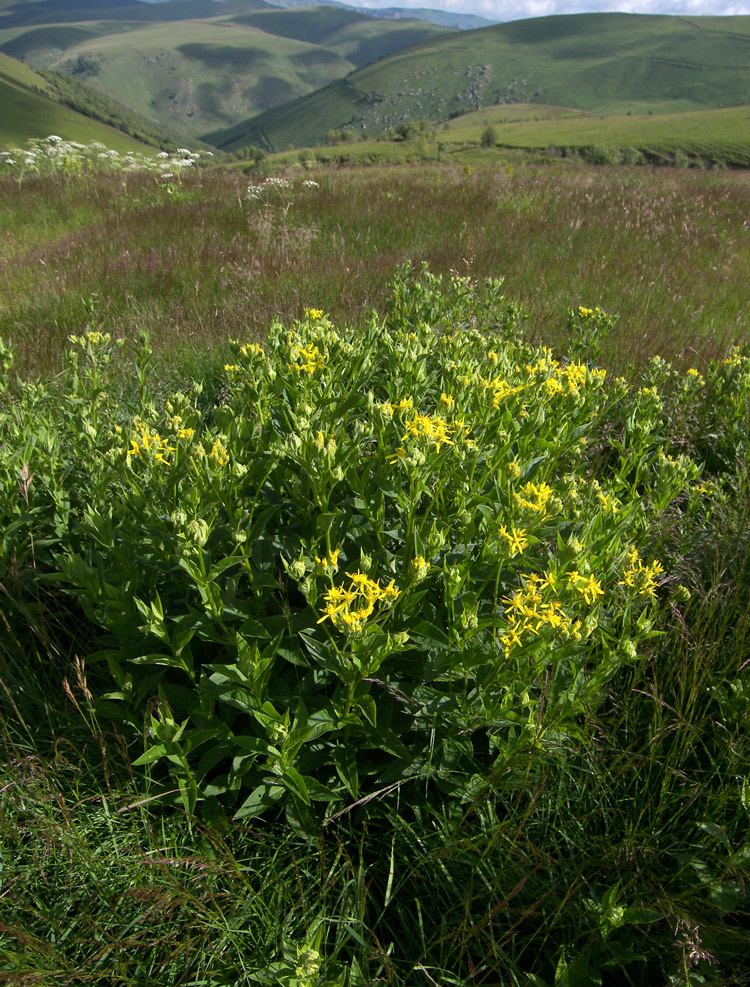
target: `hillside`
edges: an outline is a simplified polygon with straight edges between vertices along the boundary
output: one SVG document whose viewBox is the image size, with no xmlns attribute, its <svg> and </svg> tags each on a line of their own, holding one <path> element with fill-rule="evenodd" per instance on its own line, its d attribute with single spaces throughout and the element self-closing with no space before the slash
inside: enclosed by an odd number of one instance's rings
<svg viewBox="0 0 750 987">
<path fill-rule="evenodd" d="M 145 149 L 143 144 L 126 135 L 59 102 L 52 84 L 27 66 L 8 56 L 0 53 L 0 143 L 0 148 L 7 148 L 24 144 L 28 140 L 55 133 L 65 139 L 86 143 L 97 141 L 123 153 Z"/>
<path fill-rule="evenodd" d="M 479 144 L 483 129 L 489 125 L 495 129 L 495 146 L 562 153 L 567 150 L 606 149 L 635 149 L 653 161 L 679 151 L 707 162 L 715 161 L 750 168 L 750 106 L 694 111 L 672 114 L 653 114 L 600 116 L 562 108 L 523 106 L 496 107 L 471 113 L 453 120 L 439 136 L 447 150 Z M 525 109 L 530 111 L 525 120 L 521 113 Z"/>
<path fill-rule="evenodd" d="M 451 11 L 428 8 L 410 8 L 396 7 L 380 8 L 353 6 L 334 0 L 319 0 L 323 4 L 355 11 L 373 17 L 390 20 L 416 19 L 442 26 L 462 30 L 471 30 L 490 25 L 496 21 L 478 15 L 458 13 Z M 287 9 L 306 5 L 308 0 L 268 0 L 274 6 Z"/>
<path fill-rule="evenodd" d="M 74 76 L 163 126 L 193 136 L 227 126 L 321 88 L 368 63 L 451 30 L 418 20 L 384 20 L 330 5 L 282 10 L 259 0 L 172 0 L 166 3 L 120 3 L 116 0 L 28 0 L 0 8 L 0 50 L 33 66 Z"/>
<path fill-rule="evenodd" d="M 270 34 L 315 44 L 337 53 L 359 68 L 406 48 L 425 42 L 444 30 L 419 19 L 384 21 L 353 10 L 329 5 L 318 5 L 286 9 L 266 10 L 232 17 L 235 23 L 251 26 Z"/>
<path fill-rule="evenodd" d="M 348 127 L 360 132 L 379 133 L 410 119 L 442 120 L 480 107 L 529 101 L 609 114 L 650 109 L 656 114 L 750 104 L 750 17 L 681 18 L 666 16 L 619 14 L 585 14 L 523 20 L 437 38 L 358 70 L 339 82 L 275 111 L 221 132 L 211 132 L 205 139 L 228 151 L 249 144 L 277 148 L 319 144 L 330 129 Z"/>
</svg>

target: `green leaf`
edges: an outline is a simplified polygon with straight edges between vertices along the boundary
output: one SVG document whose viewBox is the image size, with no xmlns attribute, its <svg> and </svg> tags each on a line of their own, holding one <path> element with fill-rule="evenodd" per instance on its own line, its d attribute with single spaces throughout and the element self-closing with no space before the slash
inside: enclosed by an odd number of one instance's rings
<svg viewBox="0 0 750 987">
<path fill-rule="evenodd" d="M 305 782 L 301 774 L 291 765 L 283 765 L 281 768 L 281 778 L 285 785 L 307 805 L 310 805 L 310 799 Z"/>
<path fill-rule="evenodd" d="M 166 755 L 166 748 L 164 744 L 158 744 L 150 748 L 134 761 L 132 762 L 134 766 L 141 766 L 150 764 L 162 757 Z"/>
<path fill-rule="evenodd" d="M 267 809 L 276 804 L 286 793 L 286 788 L 274 782 L 264 781 L 252 792 L 234 815 L 235 819 L 253 818 L 259 815 Z"/>
<path fill-rule="evenodd" d="M 334 748 L 333 753 L 333 761 L 338 775 L 352 797 L 357 799 L 359 792 L 359 779 L 356 760 L 356 755 L 354 751 L 349 745 L 343 744 Z"/>
</svg>

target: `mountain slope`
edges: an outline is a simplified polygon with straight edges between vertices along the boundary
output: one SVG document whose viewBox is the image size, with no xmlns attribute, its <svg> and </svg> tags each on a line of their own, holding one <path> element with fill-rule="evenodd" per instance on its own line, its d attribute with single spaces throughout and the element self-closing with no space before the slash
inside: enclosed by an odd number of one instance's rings
<svg viewBox="0 0 750 987">
<path fill-rule="evenodd" d="M 647 105 L 655 112 L 672 112 L 750 103 L 750 16 L 693 18 L 621 14 L 588 14 L 549 17 L 508 23 L 440 37 L 371 64 L 326 89 L 222 132 L 213 132 L 205 139 L 228 151 L 250 143 L 275 148 L 320 144 L 329 129 L 345 127 L 376 133 L 411 119 L 442 119 L 483 106 L 530 101 L 607 113 L 624 112 Z"/>
<path fill-rule="evenodd" d="M 144 145 L 100 122 L 75 111 L 55 99 L 53 87 L 41 76 L 18 61 L 0 53 L 0 143 L 0 149 L 22 145 L 30 139 L 45 137 L 54 133 L 66 139 L 87 143 L 98 141 L 122 153 L 147 150 Z"/>
<path fill-rule="evenodd" d="M 449 30 L 419 20 L 404 20 L 382 21 L 353 10 L 326 5 L 267 10 L 232 17 L 233 22 L 255 27 L 267 33 L 319 45 L 342 56 L 359 68 L 403 49 L 417 45 Z"/>
<path fill-rule="evenodd" d="M 39 68 L 66 72 L 169 128 L 196 137 L 204 131 L 224 127 L 320 88 L 371 61 L 451 30 L 416 20 L 386 21 L 328 5 L 283 11 L 260 0 L 173 0 L 160 4 L 115 0 L 18 0 L 15 4 L 0 6 L 0 49 Z"/>
</svg>

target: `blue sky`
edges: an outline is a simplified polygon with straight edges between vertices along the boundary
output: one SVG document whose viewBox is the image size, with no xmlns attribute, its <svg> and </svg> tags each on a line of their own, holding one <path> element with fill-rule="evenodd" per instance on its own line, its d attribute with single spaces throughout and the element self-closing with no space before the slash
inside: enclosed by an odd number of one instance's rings
<svg viewBox="0 0 750 987">
<path fill-rule="evenodd" d="M 431 7 L 454 12 L 478 14 L 492 20 L 503 21 L 556 14 L 613 11 L 650 14 L 664 14 L 688 16 L 709 15 L 737 15 L 750 14 L 750 0 L 743 2 L 739 0 L 589 0 L 498 0 L 346 0 L 351 4 L 372 7 Z"/>
</svg>

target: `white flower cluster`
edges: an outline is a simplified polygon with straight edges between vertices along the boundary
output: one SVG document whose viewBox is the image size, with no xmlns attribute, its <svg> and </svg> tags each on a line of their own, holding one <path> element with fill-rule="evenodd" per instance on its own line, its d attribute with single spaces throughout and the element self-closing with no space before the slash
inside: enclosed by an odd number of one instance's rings
<svg viewBox="0 0 750 987">
<path fill-rule="evenodd" d="M 175 153 L 163 151 L 152 157 L 145 154 L 134 152 L 123 155 L 99 142 L 84 144 L 74 141 L 66 141 L 56 135 L 51 135 L 44 139 L 36 139 L 29 141 L 26 148 L 14 148 L 0 152 L 0 175 L 10 172 L 19 182 L 29 175 L 51 175 L 60 174 L 71 177 L 96 172 L 151 172 L 161 179 L 178 178 L 186 168 L 195 167 L 202 153 L 179 147 Z M 202 152 L 207 156 L 214 156 L 209 152 Z"/>
<path fill-rule="evenodd" d="M 294 183 L 290 180 L 282 177 L 273 176 L 265 179 L 262 183 L 249 186 L 244 197 L 249 201 L 257 201 L 266 206 L 281 204 L 285 212 L 289 208 L 295 189 Z M 318 188 L 318 183 L 312 180 L 304 180 L 300 185 L 305 188 Z"/>
</svg>

